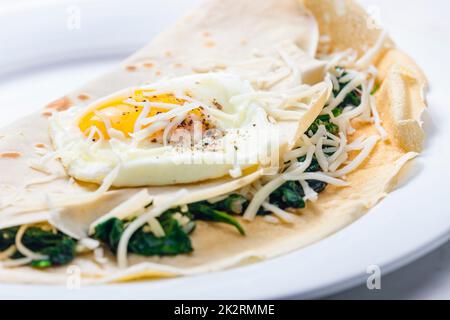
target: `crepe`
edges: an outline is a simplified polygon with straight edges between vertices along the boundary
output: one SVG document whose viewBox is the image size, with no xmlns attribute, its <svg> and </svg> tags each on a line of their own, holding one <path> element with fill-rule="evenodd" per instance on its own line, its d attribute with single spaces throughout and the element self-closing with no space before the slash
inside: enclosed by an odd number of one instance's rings
<svg viewBox="0 0 450 320">
<path fill-rule="evenodd" d="M 204 2 L 168 31 L 159 36 L 143 49 L 129 58 L 115 70 L 47 106 L 43 111 L 20 120 L 1 131 L 0 150 L 0 175 L 3 204 L 0 210 L 0 229 L 22 224 L 53 220 L 66 234 L 82 236 L 86 234 L 91 223 L 141 189 L 115 190 L 89 198 L 83 198 L 53 215 L 45 200 L 45 194 L 93 194 L 98 186 L 77 182 L 69 184 L 62 165 L 55 159 L 51 165 L 58 174 L 46 175 L 30 167 L 30 162 L 37 161 L 36 148 L 51 147 L 47 131 L 49 110 L 64 110 L 75 104 L 87 104 L 96 99 L 127 87 L 171 77 L 200 72 L 221 70 L 227 64 L 251 59 L 255 49 L 270 55 L 274 50 L 272 45 L 290 41 L 312 57 L 316 53 L 320 35 L 329 37 L 328 49 L 335 51 L 354 49 L 361 55 L 380 39 L 381 30 L 367 27 L 367 14 L 352 0 L 344 1 L 338 7 L 333 0 L 305 0 L 303 4 L 294 0 L 240 1 L 209 0 Z M 80 272 L 83 282 L 90 283 L 125 281 L 134 279 L 167 277 L 197 274 L 229 268 L 285 254 L 320 240 L 348 225 L 365 213 L 392 190 L 404 165 L 421 151 L 424 137 L 420 118 L 425 107 L 424 96 L 426 77 L 410 58 L 396 48 L 391 40 L 386 39 L 370 60 L 378 67 L 378 80 L 381 86 L 375 97 L 380 114 L 388 139 L 377 143 L 369 158 L 355 171 L 347 175 L 348 187 L 342 188 L 329 186 L 321 193 L 318 201 L 307 205 L 291 224 L 273 224 L 260 217 L 250 222 L 241 220 L 246 232 L 245 238 L 226 225 L 198 222 L 196 231 L 192 235 L 193 253 L 171 257 L 129 257 L 129 269 L 118 268 L 113 256 L 106 251 L 106 261 L 99 263 L 91 253 L 80 255 L 70 264 Z M 23 266 L 19 268 L 0 268 L 0 280 L 6 282 L 49 283 L 64 283 L 68 276 L 66 267 L 52 268 L 44 270 Z M 260 170 L 252 170 L 239 179 L 226 178 L 189 186 L 190 193 L 195 199 L 202 200 L 235 190 L 256 180 L 264 173 Z M 305 83 L 315 83 L 322 66 L 310 61 L 302 71 L 302 78 Z M 355 121 L 352 125 L 357 130 L 351 139 L 378 133 L 374 124 Z M 150 194 L 167 198 L 182 187 L 149 188 Z M 23 193 L 16 194 L 26 186 L 25 202 Z M 279 87 L 289 82 L 288 78 L 280 82 Z M 308 128 L 300 128 L 302 134 Z"/>
</svg>

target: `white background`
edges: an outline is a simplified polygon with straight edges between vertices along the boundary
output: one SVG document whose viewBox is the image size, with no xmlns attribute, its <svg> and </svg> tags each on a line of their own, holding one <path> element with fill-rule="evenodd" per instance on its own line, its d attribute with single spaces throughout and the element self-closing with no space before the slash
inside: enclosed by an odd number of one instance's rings
<svg viewBox="0 0 450 320">
<path fill-rule="evenodd" d="M 446 73 L 450 70 L 443 70 L 439 60 L 450 59 L 447 55 L 440 58 L 439 52 L 428 49 L 427 43 L 441 41 L 439 45 L 449 53 L 450 39 L 450 1 L 446 0 L 363 0 L 364 5 L 375 11 L 379 10 L 381 22 L 388 30 L 400 47 L 405 49 L 424 66 L 436 73 Z M 416 262 L 393 273 L 382 277 L 382 289 L 378 291 L 369 291 L 365 285 L 336 295 L 330 298 L 393 298 L 416 299 L 450 299 L 450 243 L 449 243 Z M 101 73 L 120 57 L 126 56 L 127 52 L 113 52 L 110 57 L 102 58 L 101 63 L 97 60 L 81 65 L 74 63 L 72 68 L 66 66 L 60 71 L 57 64 L 46 67 L 47 73 L 37 69 L 33 78 L 22 78 L 19 73 L 7 79 L 0 79 L 0 104 L 4 105 L 13 104 L 20 96 L 18 88 L 25 92 L 29 86 L 39 86 L 41 90 L 29 102 L 38 107 L 74 88 L 89 79 Z M 0 0 L 0 11 L 33 2 L 33 6 L 42 1 L 32 0 Z M 427 30 L 434 30 L 433 34 L 421 32 L 423 24 L 427 26 Z M 8 123 L 7 117 L 2 117 L 0 124 Z M 449 85 L 442 83 L 432 83 L 432 86 Z M 47 0 L 44 2 L 57 2 Z M 21 109 L 15 112 L 20 113 Z"/>
</svg>

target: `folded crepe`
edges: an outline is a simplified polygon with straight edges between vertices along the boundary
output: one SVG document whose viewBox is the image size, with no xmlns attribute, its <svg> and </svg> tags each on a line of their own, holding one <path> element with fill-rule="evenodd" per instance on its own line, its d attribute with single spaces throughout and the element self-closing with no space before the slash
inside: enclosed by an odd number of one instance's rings
<svg viewBox="0 0 450 320">
<path fill-rule="evenodd" d="M 0 130 L 0 280 L 6 282 L 63 283 L 76 269 L 84 283 L 112 282 L 199 274 L 233 267 L 281 255 L 323 239 L 359 218 L 392 190 L 403 167 L 420 152 L 424 139 L 421 123 L 426 77 L 410 58 L 398 50 L 383 30 L 374 26 L 365 12 L 353 1 L 312 0 L 298 1 L 293 0 L 239 1 L 208 0 L 203 2 L 184 18 L 114 70 L 47 106 L 41 111 Z M 76 152 L 67 140 L 57 138 L 55 120 L 72 118 L 116 99 L 126 99 L 131 92 L 189 82 L 214 81 L 221 83 L 233 75 L 251 87 L 250 94 L 238 96 L 260 103 L 277 135 L 275 156 L 267 163 L 256 162 L 241 168 L 230 167 L 216 168 L 230 173 L 196 180 L 204 168 L 188 164 L 181 170 L 196 172 L 187 178 L 173 183 L 156 183 L 155 179 L 172 174 L 170 169 L 148 165 L 148 171 L 114 162 L 95 179 L 77 169 L 74 163 L 84 163 L 80 153 L 69 159 L 63 151 Z M 137 236 L 147 241 L 144 252 Z M 279 162 L 275 174 L 267 174 Z M 100 138 L 98 132 L 89 137 Z"/>
</svg>

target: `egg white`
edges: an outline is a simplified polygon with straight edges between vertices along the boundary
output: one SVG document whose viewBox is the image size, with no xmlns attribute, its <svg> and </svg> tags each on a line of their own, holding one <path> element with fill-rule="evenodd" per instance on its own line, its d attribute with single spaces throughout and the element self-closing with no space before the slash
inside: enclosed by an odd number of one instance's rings
<svg viewBox="0 0 450 320">
<path fill-rule="evenodd" d="M 148 143 L 133 144 L 130 138 L 115 138 L 95 143 L 87 139 L 78 126 L 78 119 L 86 111 L 86 107 L 75 106 L 65 111 L 54 114 L 50 119 L 49 131 L 54 147 L 68 174 L 78 180 L 100 184 L 110 171 L 119 166 L 119 173 L 113 185 L 117 187 L 129 187 L 191 183 L 233 175 L 239 175 L 239 171 L 258 165 L 265 165 L 270 157 L 270 150 L 276 142 L 274 125 L 268 120 L 266 112 L 257 102 L 241 103 L 232 103 L 234 96 L 255 92 L 250 84 L 233 75 L 216 73 L 181 77 L 149 85 L 145 87 L 157 90 L 168 90 L 175 93 L 188 91 L 192 98 L 211 107 L 215 101 L 221 105 L 221 111 L 228 115 L 224 117 L 213 117 L 212 122 L 224 135 L 218 139 L 204 139 L 201 145 L 190 147 L 182 147 L 169 144 L 165 146 L 158 143 Z M 94 108 L 101 103 L 119 98 L 126 98 L 135 88 L 129 88 L 93 103 L 89 108 Z"/>
</svg>

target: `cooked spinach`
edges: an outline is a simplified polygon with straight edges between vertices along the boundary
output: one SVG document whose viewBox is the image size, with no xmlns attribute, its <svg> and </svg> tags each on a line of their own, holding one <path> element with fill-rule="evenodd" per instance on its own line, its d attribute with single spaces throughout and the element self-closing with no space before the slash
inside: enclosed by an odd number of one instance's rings
<svg viewBox="0 0 450 320">
<path fill-rule="evenodd" d="M 345 107 L 352 106 L 354 107 L 360 105 L 361 101 L 361 95 L 360 91 L 363 89 L 359 86 L 358 88 L 352 91 L 348 94 L 347 95 L 343 101 L 337 108 L 341 109 L 341 110 L 345 108 Z M 343 84 L 341 84 L 340 91 L 344 88 L 347 83 Z"/>
<path fill-rule="evenodd" d="M 212 204 L 206 201 L 194 203 L 188 205 L 188 211 L 181 214 L 191 220 L 182 227 L 173 215 L 182 212 L 181 208 L 176 208 L 165 211 L 158 219 L 165 233 L 165 237 L 157 237 L 152 233 L 145 230 L 146 224 L 138 229 L 132 236 L 128 244 L 128 252 L 140 255 L 149 256 L 159 255 L 160 256 L 168 256 L 191 252 L 193 249 L 189 235 L 195 228 L 195 220 L 200 220 L 230 224 L 236 228 L 241 234 L 245 234 L 244 230 L 236 219 L 229 214 L 242 213 L 248 204 L 248 200 L 237 194 L 233 194 L 223 200 Z M 120 239 L 127 225 L 131 220 L 121 220 L 116 218 L 112 218 L 96 226 L 93 237 L 105 243 L 113 253 L 117 252 Z"/>
<path fill-rule="evenodd" d="M 322 181 L 314 180 L 308 180 L 307 182 L 310 188 L 311 187 L 316 193 L 320 193 L 324 191 L 327 185 L 328 184 Z"/>
<path fill-rule="evenodd" d="M 175 218 L 166 216 L 160 223 L 165 233 L 164 237 L 157 237 L 153 234 L 144 230 L 145 226 L 143 226 L 136 231 L 130 239 L 128 246 L 128 252 L 145 256 L 171 256 L 183 253 L 190 253 L 193 249 L 189 236 Z M 123 221 L 116 218 L 112 218 L 96 226 L 93 237 L 103 242 L 115 253 L 117 250 L 120 239 L 125 229 L 126 225 L 129 221 Z"/>
<path fill-rule="evenodd" d="M 224 199 L 220 201 L 213 204 L 213 207 L 218 210 L 224 211 L 230 213 L 238 214 L 242 214 L 245 210 L 249 203 L 248 199 L 247 199 L 243 196 L 239 194 L 231 194 Z"/>
<path fill-rule="evenodd" d="M 269 198 L 270 203 L 276 205 L 282 209 L 291 208 L 296 209 L 300 209 L 305 207 L 305 203 L 304 198 L 305 194 L 302 187 L 298 181 L 288 181 L 279 188 L 272 193 Z M 323 182 L 315 180 L 307 180 L 308 185 L 316 192 L 318 193 L 322 192 L 325 188 L 327 184 Z M 320 166 L 317 160 L 314 156 L 309 167 L 304 171 L 309 172 L 316 172 L 320 171 Z M 298 158 L 298 162 L 303 162 L 306 160 L 306 156 Z M 262 211 L 258 214 L 266 214 L 268 212 Z"/>
<path fill-rule="evenodd" d="M 199 220 L 224 223 L 229 224 L 233 226 L 243 235 L 245 235 L 245 231 L 236 219 L 226 212 L 219 209 L 225 207 L 225 202 L 221 202 L 214 204 L 209 203 L 206 201 L 201 202 L 193 203 L 188 206 L 189 212 L 193 215 L 194 219 Z M 230 199 L 230 200 L 226 202 L 228 206 L 233 206 L 231 203 L 234 201 Z M 230 207 L 230 212 L 233 213 L 233 212 Z M 232 197 L 236 200 L 238 198 Z M 244 210 L 242 207 L 242 212 Z"/>
<path fill-rule="evenodd" d="M 291 208 L 299 209 L 305 207 L 305 202 L 303 199 L 304 193 L 302 188 L 300 184 L 296 181 L 287 181 L 280 187 L 271 194 L 269 198 L 270 203 L 282 209 Z"/>
<path fill-rule="evenodd" d="M 94 234 L 91 236 L 94 238 L 101 241 L 107 245 L 112 252 L 116 252 L 118 247 L 121 236 L 124 231 L 125 227 L 125 222 L 117 218 L 112 218 L 99 224 L 95 227 Z"/>
<path fill-rule="evenodd" d="M 305 172 L 317 172 L 321 170 L 321 169 L 316 157 L 314 155 L 311 162 L 311 163 L 307 169 L 306 168 Z M 306 159 L 306 155 L 299 158 L 298 159 L 299 162 L 304 162 Z"/>
<path fill-rule="evenodd" d="M 307 131 L 307 133 L 311 138 L 318 130 L 320 125 L 321 125 L 325 126 L 326 130 L 330 133 L 334 135 L 337 135 L 339 131 L 339 127 L 335 124 L 331 122 L 331 118 L 329 115 L 325 114 L 326 115 L 321 115 L 317 117 L 313 123 L 312 123 Z M 333 112 L 337 117 L 337 111 L 336 114 L 334 110 L 342 110 L 338 108 L 337 108 L 333 110 Z"/>
<path fill-rule="evenodd" d="M 191 241 L 189 236 L 175 219 L 168 219 L 160 222 L 166 236 L 161 237 L 157 237 L 148 232 L 144 232 L 143 228 L 139 229 L 131 238 L 128 245 L 129 252 L 145 256 L 152 256 L 156 255 L 163 256 L 171 256 L 183 253 L 188 253 L 193 251 Z"/>
<path fill-rule="evenodd" d="M 297 209 L 305 207 L 304 195 L 304 191 L 299 182 L 295 181 L 288 181 L 276 190 L 270 195 L 270 203 L 271 203 L 283 209 L 288 208 L 295 208 Z M 338 135 L 340 127 L 331 121 L 331 116 L 327 114 L 319 115 L 310 126 L 306 133 L 310 137 L 317 133 L 319 126 L 323 125 L 328 132 L 334 135 Z M 335 108 L 332 111 L 333 116 L 337 117 L 342 114 L 345 107 L 355 107 L 361 104 L 361 92 L 362 88 L 358 87 L 347 95 L 343 101 Z M 326 188 L 327 184 L 323 182 L 315 180 L 308 180 L 307 183 L 315 192 L 320 193 Z M 316 158 L 314 156 L 311 164 L 306 170 L 306 172 L 316 172 L 321 170 L 320 166 Z M 341 91 L 348 83 L 340 83 L 339 81 L 340 86 L 338 90 L 333 90 L 334 97 L 338 96 Z M 337 70 L 340 74 L 338 81 L 348 74 L 343 69 L 338 67 Z M 305 161 L 306 155 L 298 159 L 299 163 Z M 260 208 L 258 214 L 266 214 L 268 213 Z"/>
<path fill-rule="evenodd" d="M 32 251 L 44 255 L 48 256 L 48 259 L 42 260 L 34 260 L 31 262 L 31 266 L 39 268 L 44 268 L 54 266 L 58 266 L 66 264 L 73 260 L 75 255 L 77 241 L 60 232 L 53 232 L 37 227 L 30 227 L 25 232 L 22 238 L 23 245 Z M 7 228 L 9 229 L 0 230 L 0 249 L 4 250 L 15 243 L 15 238 L 19 227 Z M 21 253 L 17 252 L 12 256 L 13 259 L 22 257 Z"/>
<path fill-rule="evenodd" d="M 361 104 L 361 93 L 362 87 L 360 86 L 355 89 L 356 90 L 351 91 L 337 107 L 332 110 L 333 116 L 337 117 L 342 114 L 344 108 L 349 107 L 355 107 Z M 320 125 L 324 125 L 327 131 L 336 136 L 339 132 L 339 128 L 336 124 L 332 123 L 330 115 L 326 114 L 324 115 L 319 115 L 311 125 L 307 131 L 307 133 L 310 137 L 316 133 Z M 339 82 L 340 86 L 338 90 L 333 90 L 334 97 L 337 97 L 342 90 L 349 82 L 343 83 Z M 342 68 L 338 67 L 337 70 L 341 72 L 341 74 L 338 78 L 338 82 L 339 81 L 348 74 Z M 375 87 L 373 92 L 376 92 L 377 87 Z"/>
<path fill-rule="evenodd" d="M 326 189 L 327 183 L 321 181 L 315 180 L 307 180 L 308 185 L 317 193 L 320 193 Z M 317 172 L 321 171 L 320 165 L 319 164 L 315 156 L 314 155 L 310 165 L 305 171 L 306 172 Z M 297 160 L 301 162 L 306 160 L 306 156 L 302 156 Z M 304 193 L 302 188 L 302 191 L 303 195 L 304 197 Z"/>
<path fill-rule="evenodd" d="M 196 224 L 194 220 L 193 219 L 193 215 L 188 211 L 182 214 L 190 220 L 189 222 L 182 226 L 183 231 L 187 234 L 191 234 L 195 229 L 196 228 Z M 173 219 L 173 214 L 180 213 L 180 215 L 182 210 L 178 207 L 179 208 L 175 208 L 167 210 L 157 219 L 161 222 Z"/>
<path fill-rule="evenodd" d="M 351 106 L 355 107 L 361 104 L 361 93 L 362 87 L 358 86 L 356 89 L 347 94 L 342 103 L 337 106 L 337 108 L 341 109 L 341 110 L 349 106 Z M 348 75 L 348 73 L 342 68 L 337 66 L 336 70 L 342 74 L 337 78 L 340 84 L 339 89 L 335 90 L 333 90 L 333 95 L 336 97 L 349 82 L 340 83 L 342 82 L 340 82 L 342 78 Z M 333 112 L 334 114 L 334 109 Z"/>
<path fill-rule="evenodd" d="M 15 237 L 19 227 L 13 227 L 1 230 L 0 231 L 0 251 L 3 251 L 7 249 L 12 245 L 14 245 L 15 241 Z"/>
</svg>

